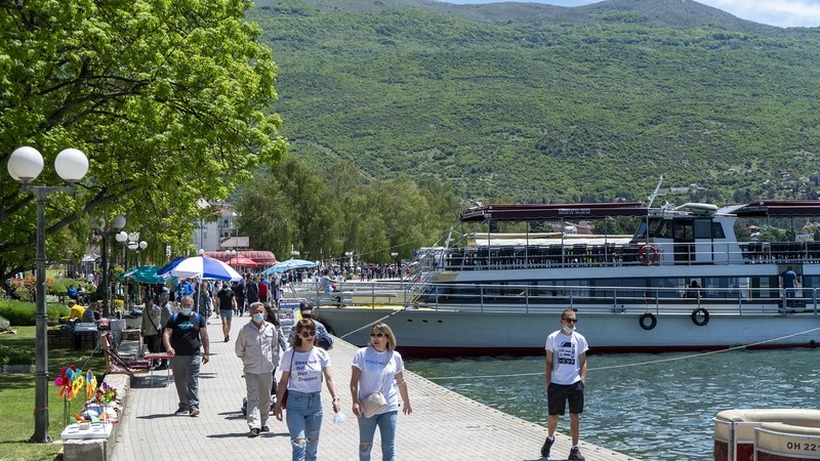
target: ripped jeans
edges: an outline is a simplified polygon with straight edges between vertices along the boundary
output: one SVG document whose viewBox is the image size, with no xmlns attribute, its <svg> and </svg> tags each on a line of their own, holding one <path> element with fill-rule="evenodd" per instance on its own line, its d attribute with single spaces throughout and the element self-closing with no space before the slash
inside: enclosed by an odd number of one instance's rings
<svg viewBox="0 0 820 461">
<path fill-rule="evenodd" d="M 371 418 L 359 417 L 358 421 L 360 433 L 359 461 L 370 461 L 376 427 L 379 428 L 381 439 L 382 461 L 395 461 L 394 452 L 398 410 L 395 410 L 384 413 L 375 415 Z M 367 447 L 363 446 L 367 443 Z"/>
<path fill-rule="evenodd" d="M 286 414 L 286 420 L 292 445 L 292 461 L 316 461 L 319 438 L 323 414 L 320 392 L 306 393 L 288 390 L 288 396 Z M 301 445 L 295 442 L 300 439 L 302 440 Z"/>
</svg>

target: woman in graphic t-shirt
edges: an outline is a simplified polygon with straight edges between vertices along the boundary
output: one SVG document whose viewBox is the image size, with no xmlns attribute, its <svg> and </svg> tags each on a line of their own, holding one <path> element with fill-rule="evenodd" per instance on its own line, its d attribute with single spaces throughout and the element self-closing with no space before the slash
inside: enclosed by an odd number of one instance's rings
<svg viewBox="0 0 820 461">
<path fill-rule="evenodd" d="M 395 349 L 397 342 L 392 330 L 386 323 L 377 323 L 371 327 L 369 346 L 358 350 L 353 359 L 350 387 L 353 403 L 352 411 L 358 418 L 360 434 L 359 459 L 363 461 L 370 460 L 375 430 L 378 425 L 380 432 L 383 461 L 395 461 L 394 451 L 400 395 L 403 402 L 403 413 L 409 415 L 412 411 L 406 384 L 403 374 L 404 369 L 402 357 Z M 383 393 L 388 406 L 380 412 L 368 418 L 364 416 L 359 402 L 378 390 Z"/>
<path fill-rule="evenodd" d="M 312 319 L 302 319 L 296 325 L 296 335 L 293 347 L 288 349 L 283 355 L 281 363 L 282 374 L 277 390 L 276 419 L 283 421 L 283 411 L 281 404 L 285 389 L 288 391 L 287 408 L 287 423 L 292 444 L 292 461 L 316 461 L 323 412 L 321 398 L 322 376 L 326 381 L 326 386 L 331 395 L 335 414 L 340 411 L 340 400 L 337 394 L 329 356 L 325 350 L 315 346 L 316 326 Z"/>
</svg>

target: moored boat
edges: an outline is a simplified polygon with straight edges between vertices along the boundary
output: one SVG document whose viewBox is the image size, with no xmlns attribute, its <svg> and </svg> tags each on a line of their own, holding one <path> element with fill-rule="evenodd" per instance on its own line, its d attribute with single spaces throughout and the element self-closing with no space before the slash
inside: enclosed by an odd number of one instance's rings
<svg viewBox="0 0 820 461">
<path fill-rule="evenodd" d="M 721 207 L 698 203 L 652 208 L 629 202 L 611 203 L 473 206 L 462 213 L 459 228 L 453 228 L 444 246 L 421 249 L 400 282 L 378 292 L 395 292 L 394 304 L 381 307 L 372 302 L 357 304 L 343 294 L 317 298 L 320 318 L 338 335 L 358 344 L 367 343 L 367 325 L 380 319 L 388 321 L 399 337 L 403 353 L 414 356 L 541 353 L 546 334 L 558 328 L 558 315 L 566 308 L 578 310 L 579 330 L 588 338 L 592 352 L 646 352 L 719 349 L 737 346 L 768 348 L 814 346 L 820 337 L 817 290 L 820 285 L 820 241 L 764 242 L 738 238 L 739 220 L 758 218 L 776 219 L 820 217 L 819 201 L 765 201 Z M 510 234 L 493 232 L 498 223 L 522 222 L 527 231 Z M 635 226 L 633 235 L 618 235 L 608 230 L 627 221 Z M 573 233 L 580 219 L 594 224 L 596 233 Z M 558 227 L 558 232 L 543 232 L 544 221 Z"/>
</svg>

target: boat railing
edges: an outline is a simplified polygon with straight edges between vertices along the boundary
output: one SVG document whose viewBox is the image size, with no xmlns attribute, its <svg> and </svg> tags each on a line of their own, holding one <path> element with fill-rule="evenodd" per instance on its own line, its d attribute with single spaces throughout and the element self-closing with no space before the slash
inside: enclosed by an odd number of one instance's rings
<svg viewBox="0 0 820 461">
<path fill-rule="evenodd" d="M 778 264 L 814 262 L 820 261 L 820 242 L 744 242 L 739 244 L 739 252 L 718 248 L 712 245 L 688 242 L 670 244 L 668 249 L 659 244 L 652 247 L 651 251 L 657 254 L 648 253 L 644 243 L 618 244 L 614 243 L 592 244 L 555 244 L 545 245 L 470 247 L 449 248 L 430 261 L 440 261 L 444 270 L 458 271 L 479 270 L 561 268 L 594 266 L 601 267 L 658 264 L 688 265 L 695 264 L 725 264 L 742 262 L 750 264 L 774 263 Z M 671 253 L 671 257 L 664 256 Z"/>
<path fill-rule="evenodd" d="M 774 288 L 701 288 L 691 289 L 686 287 L 666 288 L 563 286 L 554 287 L 523 285 L 473 284 L 431 284 L 428 293 L 417 301 L 412 307 L 439 309 L 473 309 L 481 311 L 502 311 L 510 309 L 527 310 L 542 310 L 546 308 L 577 308 L 589 312 L 633 313 L 638 312 L 675 312 L 688 313 L 702 307 L 713 313 L 729 313 L 741 315 L 761 314 L 820 313 L 818 301 L 818 288 L 804 288 L 789 290 Z"/>
<path fill-rule="evenodd" d="M 418 287 L 403 280 L 381 280 L 372 282 L 356 281 L 342 281 L 337 284 L 339 291 L 328 293 L 320 292 L 314 283 L 301 284 L 290 291 L 288 297 L 305 297 L 316 305 L 334 307 L 435 309 L 448 310 L 477 310 L 483 312 L 503 312 L 512 310 L 539 311 L 574 308 L 590 313 L 690 313 L 697 308 L 703 308 L 714 314 L 732 314 L 736 315 L 809 313 L 815 315 L 820 314 L 820 288 L 807 287 L 794 289 L 737 287 L 732 288 L 710 287 L 650 287 L 567 286 L 476 284 L 427 283 L 425 292 L 419 294 Z"/>
</svg>

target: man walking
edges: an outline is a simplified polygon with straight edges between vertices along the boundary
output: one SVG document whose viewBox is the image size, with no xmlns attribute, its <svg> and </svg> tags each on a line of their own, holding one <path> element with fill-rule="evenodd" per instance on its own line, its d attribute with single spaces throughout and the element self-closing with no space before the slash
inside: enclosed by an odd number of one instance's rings
<svg viewBox="0 0 820 461">
<path fill-rule="evenodd" d="M 188 295 L 181 298 L 181 311 L 173 316 L 166 324 L 163 335 L 163 342 L 167 352 L 171 355 L 171 367 L 179 400 L 179 406 L 174 415 L 188 415 L 195 417 L 199 415 L 198 383 L 201 365 L 209 362 L 209 341 L 205 318 L 193 311 L 194 300 L 192 296 Z M 202 356 L 199 349 L 203 349 Z"/>
<path fill-rule="evenodd" d="M 276 328 L 272 324 L 265 321 L 265 311 L 263 303 L 255 302 L 250 305 L 249 312 L 252 320 L 239 331 L 235 346 L 235 353 L 243 362 L 247 396 L 247 421 L 250 430 L 248 437 L 252 438 L 258 436 L 260 432 L 269 432 L 267 422 L 269 417 L 274 365 L 273 358 L 273 348 L 278 346 L 278 340 Z"/>
<path fill-rule="evenodd" d="M 567 461 L 585 461 L 579 450 L 579 415 L 583 412 L 584 400 L 584 386 L 587 370 L 586 353 L 588 349 L 588 343 L 582 335 L 576 332 L 577 314 L 571 308 L 563 311 L 560 321 L 562 328 L 547 337 L 545 348 L 546 352 L 545 381 L 547 388 L 549 421 L 548 422 L 548 436 L 541 450 L 542 457 L 549 458 L 551 447 L 555 440 L 554 436 L 560 416 L 565 414 L 565 406 L 569 403 L 570 425 L 572 445 Z"/>
</svg>

